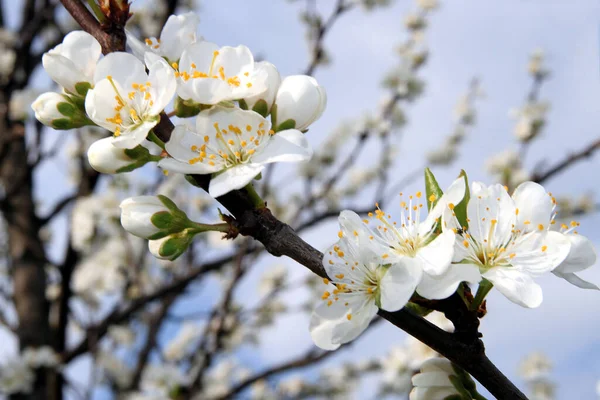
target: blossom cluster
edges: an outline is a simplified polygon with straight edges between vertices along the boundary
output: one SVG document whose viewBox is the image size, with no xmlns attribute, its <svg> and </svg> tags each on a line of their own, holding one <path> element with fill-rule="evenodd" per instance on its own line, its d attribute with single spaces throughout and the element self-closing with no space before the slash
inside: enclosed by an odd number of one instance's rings
<svg viewBox="0 0 600 400">
<path fill-rule="evenodd" d="M 209 192 L 214 198 L 243 187 L 256 178 L 269 163 L 308 161 L 313 154 L 304 135 L 309 126 L 321 116 L 326 105 L 326 93 L 313 77 L 299 75 L 282 78 L 274 65 L 267 62 L 255 62 L 251 51 L 245 46 L 221 46 L 205 41 L 196 32 L 199 18 L 193 13 L 170 16 L 158 38 L 147 38 L 143 42 L 128 32 L 128 43 L 133 53 L 113 52 L 101 58 L 101 47 L 94 37 L 81 30 L 66 35 L 63 42 L 43 56 L 44 69 L 62 89 L 61 93 L 50 92 L 41 94 L 32 105 L 38 120 L 56 129 L 70 129 L 94 124 L 112 132 L 112 137 L 102 139 L 91 145 L 88 152 L 88 159 L 93 168 L 103 173 L 127 172 L 154 161 L 165 171 L 212 176 Z M 178 124 L 165 144 L 153 131 L 161 120 L 168 118 L 164 110 L 172 103 L 174 108 L 170 114 L 182 118 L 195 118 L 195 122 Z"/>
<path fill-rule="evenodd" d="M 556 200 L 539 183 L 524 182 L 511 194 L 500 184 L 488 186 L 476 181 L 469 188 L 464 173 L 443 194 L 431 173 L 426 170 L 427 194 L 419 192 L 401 201 L 400 221 L 393 222 L 390 215 L 378 208 L 364 220 L 352 211 L 343 211 L 339 218 L 339 241 L 326 251 L 323 264 L 329 278 L 324 280 L 327 287 L 322 296 L 323 301 L 313 312 L 310 323 L 311 337 L 319 347 L 332 350 L 352 340 L 365 330 L 379 309 L 394 311 L 401 309 L 415 296 L 433 300 L 444 299 L 455 293 L 461 283 L 478 284 L 483 297 L 493 287 L 513 302 L 525 307 L 538 307 L 542 301 L 542 289 L 533 279 L 549 272 L 581 288 L 598 289 L 594 284 L 585 281 L 575 274 L 593 265 L 597 259 L 592 243 L 575 231 L 579 224 L 575 221 L 556 229 L 555 212 Z M 425 218 L 425 203 L 429 211 Z"/>
</svg>

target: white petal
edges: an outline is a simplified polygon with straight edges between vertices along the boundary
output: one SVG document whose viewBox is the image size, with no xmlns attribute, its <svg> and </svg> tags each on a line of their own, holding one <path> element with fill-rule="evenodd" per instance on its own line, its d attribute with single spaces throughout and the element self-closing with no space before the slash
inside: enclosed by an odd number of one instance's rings
<svg viewBox="0 0 600 400">
<path fill-rule="evenodd" d="M 196 34 L 199 18 L 197 14 L 193 12 L 189 12 L 181 15 L 171 15 L 168 19 L 163 28 L 160 37 L 160 49 L 163 55 L 168 58 L 171 62 L 176 61 L 180 58 L 182 53 L 187 46 L 196 41 Z"/>
<path fill-rule="evenodd" d="M 508 241 L 511 236 L 516 219 L 514 202 L 502 185 L 498 184 L 484 188 L 480 183 L 476 182 L 473 185 L 473 193 L 467 206 L 467 215 L 470 220 L 469 225 L 469 232 L 477 242 L 482 242 L 491 238 L 490 244 L 495 248 L 502 247 Z"/>
<path fill-rule="evenodd" d="M 515 245 L 507 248 L 507 252 L 516 254 L 511 262 L 514 267 L 533 276 L 538 276 L 554 269 L 566 258 L 570 250 L 570 242 L 566 236 L 558 232 L 552 231 L 545 231 L 541 232 L 532 232 L 517 240 Z"/>
<path fill-rule="evenodd" d="M 203 163 L 190 164 L 186 162 L 182 162 L 172 158 L 167 157 L 160 160 L 157 165 L 161 168 L 166 171 L 175 172 L 185 174 L 197 174 L 202 175 L 211 174 L 217 172 L 215 168 Z"/>
<path fill-rule="evenodd" d="M 126 44 L 131 48 L 133 54 L 140 60 L 144 60 L 144 54 L 150 51 L 147 45 L 141 41 L 133 34 L 127 30 L 125 30 L 125 35 L 126 33 L 127 40 Z"/>
<path fill-rule="evenodd" d="M 147 115 L 158 115 L 171 101 L 176 91 L 177 86 L 176 79 L 174 75 L 174 70 L 162 59 L 158 59 L 151 54 L 153 53 L 146 53 L 145 60 L 149 70 L 148 80 L 151 84 L 150 90 L 153 100 L 153 104 L 146 112 Z"/>
<path fill-rule="evenodd" d="M 437 371 L 433 372 L 422 372 L 416 375 L 412 378 L 412 382 L 414 386 L 421 387 L 452 387 L 452 383 L 450 382 L 448 373 L 441 371 Z"/>
<path fill-rule="evenodd" d="M 600 290 L 598 286 L 590 282 L 584 280 L 578 276 L 574 273 L 565 273 L 554 270 L 552 273 L 559 277 L 576 286 L 583 289 L 589 289 Z"/>
<path fill-rule="evenodd" d="M 443 195 L 438 201 L 435 206 L 430 212 L 426 220 L 431 220 L 430 222 L 431 226 L 435 220 L 443 215 L 443 211 L 447 208 L 448 204 L 453 203 L 451 204 L 456 205 L 460 203 L 464 197 L 466 189 L 465 177 L 460 177 L 453 182 Z"/>
<path fill-rule="evenodd" d="M 391 265 L 386 272 L 380 282 L 381 308 L 388 311 L 396 311 L 404 307 L 414 292 L 416 287 L 421 280 L 422 274 L 421 263 L 410 257 L 402 257 L 399 261 Z"/>
<path fill-rule="evenodd" d="M 259 164 L 246 164 L 242 165 L 238 165 L 225 170 L 212 178 L 209 187 L 209 194 L 215 198 L 225 194 L 233 190 L 241 189 L 249 183 L 264 169 L 264 166 Z"/>
<path fill-rule="evenodd" d="M 535 308 L 541 304 L 543 299 L 542 289 L 530 276 L 513 268 L 507 267 L 499 267 L 491 269 L 482 275 L 487 279 L 505 296 L 513 302 L 524 307 Z"/>
<path fill-rule="evenodd" d="M 94 82 L 98 82 L 110 76 L 126 90 L 130 88 L 132 83 L 143 83 L 147 80 L 147 76 L 144 64 L 132 54 L 123 52 L 113 52 L 104 57 L 98 64 L 94 76 Z"/>
<path fill-rule="evenodd" d="M 432 276 L 424 273 L 422 279 L 416 290 L 419 295 L 428 299 L 436 300 L 439 299 L 444 299 L 452 295 L 457 289 L 461 282 L 478 283 L 481 279 L 481 275 L 478 267 L 472 264 L 452 264 L 448 270 L 444 274 L 437 276 Z"/>
<path fill-rule="evenodd" d="M 326 350 L 335 350 L 342 344 L 346 343 L 354 339 L 367 328 L 370 321 L 377 312 L 377 307 L 371 304 L 361 309 L 356 309 L 344 306 L 341 300 L 335 302 L 329 306 L 325 303 L 319 304 L 312 314 L 310 321 L 310 333 L 313 340 L 317 346 Z M 349 313 L 352 314 L 352 320 L 347 317 Z"/>
<path fill-rule="evenodd" d="M 96 83 L 95 87 L 89 90 L 85 99 L 85 107 L 86 113 L 90 119 L 98 125 L 113 132 L 115 132 L 116 124 L 107 121 L 107 119 L 111 119 L 115 117 L 115 112 L 114 108 L 116 103 L 114 99 L 115 95 L 114 89 L 108 80 L 103 80 Z M 117 88 L 120 89 L 118 83 L 116 83 Z"/>
<path fill-rule="evenodd" d="M 594 265 L 597 258 L 594 246 L 590 240 L 583 236 L 578 234 L 567 234 L 566 237 L 570 240 L 571 245 L 569 253 L 565 260 L 556 268 L 552 271 L 562 273 L 570 273 L 582 271 Z"/>
<path fill-rule="evenodd" d="M 252 158 L 253 162 L 262 164 L 276 162 L 291 162 L 308 161 L 312 156 L 312 150 L 304 134 L 297 130 L 287 130 L 278 133 L 272 137 L 266 146 L 257 154 Z"/>
<path fill-rule="evenodd" d="M 454 253 L 455 236 L 454 232 L 450 230 L 446 230 L 431 242 L 427 245 L 419 250 L 416 256 L 421 261 L 424 272 L 430 275 L 439 275 L 444 273 L 448 268 L 452 260 Z"/>
<path fill-rule="evenodd" d="M 524 182 L 517 187 L 513 193 L 512 197 L 518 210 L 517 223 L 517 229 L 526 230 L 538 229 L 539 224 L 543 226 L 543 229 L 547 229 L 549 225 L 554 206 L 550 197 L 544 188 L 539 184 L 532 182 Z M 524 221 L 529 221 L 529 224 L 525 225 Z"/>
<path fill-rule="evenodd" d="M 122 132 L 120 136 L 113 138 L 113 146 L 120 148 L 125 148 L 130 149 L 135 147 L 138 145 L 143 143 L 147 136 L 149 131 L 158 123 L 157 119 L 156 121 L 144 121 L 133 129 L 133 130 Z"/>
</svg>

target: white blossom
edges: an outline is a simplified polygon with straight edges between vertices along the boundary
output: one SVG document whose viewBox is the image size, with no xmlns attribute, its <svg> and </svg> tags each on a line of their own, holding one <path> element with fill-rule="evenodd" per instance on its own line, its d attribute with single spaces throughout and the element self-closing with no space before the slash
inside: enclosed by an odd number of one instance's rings
<svg viewBox="0 0 600 400">
<path fill-rule="evenodd" d="M 294 128 L 300 130 L 305 130 L 313 123 L 320 118 L 324 111 L 327 103 L 327 98 L 325 90 L 314 78 L 304 75 L 295 75 L 284 78 L 279 87 L 275 100 L 275 104 L 277 108 L 277 124 L 281 124 L 287 121 L 294 121 Z"/>
<path fill-rule="evenodd" d="M 35 381 L 35 373 L 27 363 L 21 358 L 14 359 L 11 359 L 0 367 L 0 392 L 10 395 L 18 393 L 30 393 L 33 389 L 33 385 Z"/>
<path fill-rule="evenodd" d="M 457 376 L 450 361 L 443 358 L 433 358 L 428 360 L 422 365 L 420 373 L 416 374 L 412 379 L 414 387 L 409 396 L 410 400 L 421 400 L 444 399 L 449 396 L 460 394 L 449 379 L 451 375 Z"/>
<path fill-rule="evenodd" d="M 271 130 L 271 123 L 256 112 L 217 106 L 200 113 L 196 119 L 196 129 L 192 132 L 188 127 L 180 125 L 176 127 L 166 145 L 166 149 L 171 157 L 160 161 L 158 165 L 164 169 L 187 174 L 213 174 L 209 188 L 211 196 L 218 197 L 231 191 L 244 187 L 264 169 L 266 164 L 274 162 L 296 162 L 310 159 L 312 152 L 305 137 L 299 130 L 290 129 L 276 133 Z"/>
</svg>

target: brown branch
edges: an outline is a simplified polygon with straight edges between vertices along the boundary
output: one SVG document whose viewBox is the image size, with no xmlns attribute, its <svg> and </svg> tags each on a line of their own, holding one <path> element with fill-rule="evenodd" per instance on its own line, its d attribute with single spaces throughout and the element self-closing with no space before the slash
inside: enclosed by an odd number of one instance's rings
<svg viewBox="0 0 600 400">
<path fill-rule="evenodd" d="M 566 169 L 572 165 L 577 162 L 585 159 L 592 156 L 594 152 L 600 148 L 600 138 L 591 143 L 583 149 L 577 152 L 573 153 L 568 156 L 563 160 L 559 162 L 555 165 L 543 172 L 534 173 L 534 174 L 531 180 L 535 182 L 541 183 L 564 171 Z"/>
</svg>

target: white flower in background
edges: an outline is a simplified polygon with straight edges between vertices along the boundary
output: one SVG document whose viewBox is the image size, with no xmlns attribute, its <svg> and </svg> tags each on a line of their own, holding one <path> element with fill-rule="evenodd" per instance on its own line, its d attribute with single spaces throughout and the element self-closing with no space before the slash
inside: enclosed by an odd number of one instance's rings
<svg viewBox="0 0 600 400">
<path fill-rule="evenodd" d="M 59 365 L 59 358 L 55 351 L 49 346 L 43 346 L 36 348 L 28 347 L 22 351 L 22 356 L 23 360 L 32 368 L 49 367 L 54 367 Z"/>
<path fill-rule="evenodd" d="M 426 218 L 422 219 L 421 214 L 423 210 L 423 194 L 419 191 L 413 196 L 409 196 L 408 203 L 403 201 L 399 204 L 402 208 L 400 221 L 396 223 L 390 221 L 391 217 L 379 209 L 375 210 L 375 218 L 380 222 L 373 240 L 380 242 L 385 251 L 386 261 L 393 265 L 398 262 L 412 265 L 415 269 L 419 270 L 422 277 L 418 282 L 416 290 L 418 294 L 429 299 L 441 299 L 446 298 L 456 291 L 459 284 L 464 281 L 475 283 L 480 280 L 479 273 L 476 268 L 466 265 L 456 266 L 451 264 L 454 253 L 455 233 L 452 229 L 448 229 L 442 223 L 442 232 L 436 237 L 436 224 L 441 217 L 443 222 L 450 217 L 446 212 L 462 201 L 465 193 L 465 178 L 457 178 L 438 201 Z M 435 195 L 431 195 L 430 202 L 436 201 Z"/>
<path fill-rule="evenodd" d="M 571 221 L 570 226 L 563 224 L 561 226 L 561 231 L 570 242 L 570 250 L 568 255 L 562 263 L 552 270 L 553 274 L 580 288 L 600 290 L 597 285 L 584 280 L 575 274 L 591 267 L 596 264 L 597 256 L 596 251 L 591 241 L 574 230 L 580 224 L 575 221 Z"/>
<path fill-rule="evenodd" d="M 327 102 L 327 98 L 325 90 L 314 78 L 304 75 L 295 75 L 284 78 L 280 85 L 275 100 L 276 110 L 276 117 L 278 126 L 289 121 L 294 121 L 294 128 L 300 130 L 304 130 L 321 117 L 326 107 Z"/>
<path fill-rule="evenodd" d="M 295 376 L 279 382 L 278 385 L 278 390 L 281 394 L 287 398 L 296 398 L 303 390 L 305 386 L 305 381 L 299 376 Z"/>
<path fill-rule="evenodd" d="M 447 142 L 442 146 L 438 149 L 427 152 L 426 157 L 429 164 L 436 165 L 449 165 L 455 160 L 458 155 L 457 149 L 456 145 Z"/>
<path fill-rule="evenodd" d="M 506 170 L 510 170 L 521 167 L 521 158 L 517 151 L 511 149 L 507 149 L 490 157 L 486 162 L 485 165 L 486 170 L 491 174 L 503 174 Z"/>
<path fill-rule="evenodd" d="M 74 292 L 88 300 L 93 302 L 97 301 L 98 296 L 119 291 L 125 284 L 125 267 L 128 256 L 134 259 L 135 257 L 126 241 L 116 236 L 107 241 L 96 251 L 82 261 L 77 267 L 73 275 L 72 285 Z"/>
<path fill-rule="evenodd" d="M 291 162 L 306 161 L 311 158 L 312 152 L 305 137 L 300 131 L 292 129 L 282 131 L 276 134 L 272 131 L 270 122 L 256 112 L 218 106 L 201 112 L 196 119 L 196 130 L 191 132 L 186 126 L 177 126 L 172 133 L 171 138 L 166 144 L 166 150 L 172 158 L 163 158 L 158 165 L 166 170 L 188 174 L 213 174 L 209 188 L 210 196 L 218 197 L 234 190 L 242 188 L 252 181 L 265 168 L 265 164 L 276 162 Z"/>
<path fill-rule="evenodd" d="M 150 131 L 160 120 L 159 115 L 172 99 L 176 89 L 176 83 L 173 71 L 165 61 L 161 59 L 152 58 L 147 55 L 146 62 L 149 72 L 146 73 L 144 64 L 131 54 L 120 52 L 115 52 L 106 56 L 98 63 L 94 76 L 95 87 L 88 92 L 85 101 L 85 109 L 90 119 L 100 126 L 114 133 L 113 144 L 117 147 L 131 149 L 142 143 Z"/>
<path fill-rule="evenodd" d="M 324 280 L 328 287 L 321 297 L 323 301 L 313 312 L 310 321 L 310 333 L 316 345 L 327 350 L 333 350 L 354 339 L 364 331 L 377 312 L 378 307 L 388 311 L 395 311 L 401 309 L 408 302 L 421 278 L 422 272 L 419 266 L 406 261 L 407 257 L 400 259 L 392 266 L 384 253 L 385 248 L 369 237 L 370 232 L 356 214 L 350 211 L 344 211 L 340 214 L 339 221 L 341 230 L 338 235 L 340 240 L 325 252 L 323 263 L 325 270 L 332 281 Z"/>
<path fill-rule="evenodd" d="M 498 184 L 487 187 L 478 182 L 473 182 L 471 192 L 471 197 L 467 207 L 468 229 L 457 235 L 454 262 L 460 262 L 459 266 L 473 265 L 479 268 L 482 277 L 493 283 L 496 288 L 510 300 L 522 306 L 533 308 L 541 304 L 543 298 L 541 287 L 532 279 L 555 269 L 569 254 L 570 242 L 562 233 L 547 230 L 553 224 L 554 212 L 554 201 L 538 183 L 526 182 L 518 186 L 511 197 L 503 186 Z M 458 222 L 454 221 L 454 229 L 459 229 Z"/>
<path fill-rule="evenodd" d="M 149 364 L 144 370 L 142 377 L 141 385 L 142 389 L 152 392 L 156 391 L 162 393 L 166 396 L 175 388 L 188 384 L 188 378 L 176 365 L 165 363 L 159 364 Z"/>
<path fill-rule="evenodd" d="M 516 137 L 521 141 L 526 142 L 534 138 L 539 132 L 545 122 L 546 114 L 550 107 L 548 103 L 544 102 L 538 102 L 536 103 L 532 103 L 526 104 L 523 108 L 516 110 L 512 110 L 511 115 L 518 120 L 517 121 L 514 132 Z"/>
<path fill-rule="evenodd" d="M 127 39 L 127 43 L 131 48 L 133 52 L 139 59 L 144 60 L 145 52 L 151 52 L 165 58 L 171 63 L 179 60 L 184 49 L 191 44 L 202 40 L 202 37 L 198 37 L 196 34 L 199 22 L 199 17 L 194 11 L 179 15 L 170 15 L 162 30 L 159 38 L 150 37 L 145 39 L 143 43 L 133 35 L 126 31 Z"/>
<path fill-rule="evenodd" d="M 475 115 L 475 111 L 471 104 L 470 95 L 462 95 L 459 99 L 455 106 L 454 112 L 455 116 L 458 121 L 471 121 Z"/>
<path fill-rule="evenodd" d="M 546 75 L 548 72 L 544 65 L 545 57 L 545 52 L 541 49 L 536 49 L 531 55 L 527 67 L 528 71 L 531 75 L 535 76 Z"/>
<path fill-rule="evenodd" d="M 122 361 L 112 353 L 107 351 L 100 351 L 95 360 L 98 366 L 99 366 L 103 369 L 103 373 L 111 380 L 115 382 L 118 387 L 123 388 L 127 387 L 130 383 L 133 376 L 133 371 Z"/>
<path fill-rule="evenodd" d="M 168 361 L 174 361 L 182 359 L 186 354 L 192 344 L 201 337 L 202 331 L 197 324 L 185 321 L 182 325 L 178 333 L 168 344 L 163 351 L 164 358 Z"/>
<path fill-rule="evenodd" d="M 62 43 L 43 55 L 42 60 L 43 67 L 53 80 L 65 89 L 69 93 L 75 95 L 85 96 L 88 89 L 93 86 L 94 76 L 99 58 L 102 52 L 101 47 L 97 40 L 87 32 L 81 31 L 74 31 L 65 36 Z M 127 64 L 120 67 L 127 68 Z"/>
<path fill-rule="evenodd" d="M 274 103 L 281 81 L 281 77 L 276 67 L 272 64 L 265 61 L 255 63 L 255 68 L 258 70 L 262 70 L 267 75 L 266 84 L 267 89 L 262 93 L 251 96 L 244 99 L 249 110 L 251 110 L 256 106 L 259 101 L 264 100 L 265 110 L 266 114 L 260 113 L 264 116 L 269 113 Z M 257 111 L 264 111 L 257 108 Z"/>
<path fill-rule="evenodd" d="M 535 352 L 526 356 L 521 362 L 519 368 L 519 373 L 522 378 L 526 380 L 535 380 L 547 377 L 551 371 L 553 367 L 551 360 L 542 352 Z"/>
<path fill-rule="evenodd" d="M 152 222 L 152 217 L 158 213 L 170 213 L 169 209 L 158 196 L 136 196 L 123 200 L 120 205 L 121 211 L 121 224 L 127 231 L 136 236 L 147 239 L 159 233 L 161 229 L 155 226 Z"/>
<path fill-rule="evenodd" d="M 266 380 L 262 379 L 251 385 L 251 390 L 250 399 L 255 400 L 276 400 L 276 396 L 268 385 Z"/>
<path fill-rule="evenodd" d="M 118 344 L 126 346 L 133 344 L 135 340 L 135 332 L 129 326 L 123 325 L 111 325 L 108 329 L 108 336 Z"/>
<path fill-rule="evenodd" d="M 268 78 L 267 71 L 261 68 L 257 68 L 252 54 L 248 48 L 244 46 L 231 47 L 227 46 L 219 48 L 216 44 L 204 41 L 191 44 L 184 50 L 179 62 L 171 65 L 177 70 L 176 75 L 179 79 L 177 87 L 178 95 L 185 100 L 192 100 L 201 104 L 216 104 L 223 101 L 242 99 L 263 93 L 267 90 L 266 82 Z"/>
<path fill-rule="evenodd" d="M 27 363 L 21 358 L 17 358 L 8 361 L 0 367 L 0 392 L 9 395 L 20 393 L 31 393 L 35 379 L 35 373 Z"/>
<path fill-rule="evenodd" d="M 152 142 L 144 140 L 140 145 L 148 151 L 147 154 L 135 159 L 130 157 L 127 153 L 127 149 L 120 148 L 113 145 L 113 139 L 109 137 L 98 140 L 88 148 L 87 155 L 88 161 L 93 169 L 101 173 L 110 174 L 114 174 L 123 168 L 136 165 L 136 161 L 142 162 L 146 160 L 150 160 L 149 155 L 159 156 L 162 151 L 159 146 Z"/>
<path fill-rule="evenodd" d="M 96 233 L 101 232 L 109 235 L 118 234 L 121 230 L 120 225 L 113 221 L 120 215 L 118 207 L 119 203 L 116 192 L 112 189 L 106 191 L 101 194 L 96 194 L 89 196 L 79 197 L 76 201 L 71 214 L 71 239 L 73 247 L 78 251 L 85 252 L 89 250 L 93 239 Z"/>
<path fill-rule="evenodd" d="M 438 0 L 417 0 L 417 5 L 422 9 L 426 11 L 431 11 L 436 9 L 440 6 Z"/>
<path fill-rule="evenodd" d="M 39 94 L 38 90 L 31 88 L 26 88 L 22 90 L 17 90 L 12 93 L 9 104 L 9 118 L 14 121 L 18 121 L 26 119 L 31 108 L 31 105 Z"/>
<path fill-rule="evenodd" d="M 6 46 L 4 43 L 0 43 L 0 54 L 2 54 L 2 57 L 0 57 L 0 75 L 3 81 L 8 79 L 13 72 L 16 59 L 16 54 L 15 50 L 11 47 Z"/>
<path fill-rule="evenodd" d="M 450 380 L 449 376 L 456 376 L 457 374 L 453 367 L 451 362 L 443 358 L 432 358 L 423 363 L 420 373 L 413 376 L 412 381 L 414 387 L 409 396 L 409 400 L 420 400 L 445 399 L 446 397 L 460 395 L 458 391 L 454 386 Z"/>
<path fill-rule="evenodd" d="M 275 265 L 264 272 L 261 278 L 259 285 L 258 290 L 261 296 L 265 296 L 268 295 L 277 289 L 282 288 L 286 281 L 288 272 L 285 265 Z"/>
</svg>

